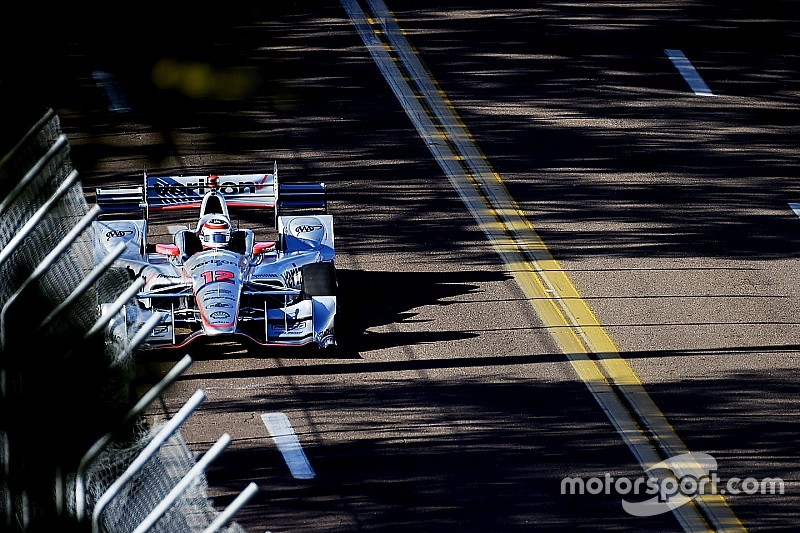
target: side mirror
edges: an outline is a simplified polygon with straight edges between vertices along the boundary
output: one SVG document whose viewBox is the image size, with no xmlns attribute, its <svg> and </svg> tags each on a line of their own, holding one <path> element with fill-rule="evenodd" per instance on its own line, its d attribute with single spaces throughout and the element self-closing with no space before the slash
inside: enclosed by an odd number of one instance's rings
<svg viewBox="0 0 800 533">
<path fill-rule="evenodd" d="M 258 242 L 253 245 L 253 254 L 257 255 L 268 252 L 275 251 L 276 247 L 276 242 Z"/>
<path fill-rule="evenodd" d="M 155 248 L 156 252 L 162 255 L 173 257 L 179 256 L 180 252 L 179 248 L 173 244 L 156 244 Z"/>
</svg>

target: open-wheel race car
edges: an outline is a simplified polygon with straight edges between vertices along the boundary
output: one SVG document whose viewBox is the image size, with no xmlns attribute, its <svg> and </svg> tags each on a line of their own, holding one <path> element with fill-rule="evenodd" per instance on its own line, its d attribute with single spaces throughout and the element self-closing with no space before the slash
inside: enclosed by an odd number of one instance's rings
<svg viewBox="0 0 800 533">
<path fill-rule="evenodd" d="M 279 183 L 277 162 L 272 173 L 199 176 L 150 176 L 145 172 L 143 186 L 126 188 L 98 188 L 96 200 L 102 214 L 93 222 L 95 263 L 101 262 L 114 251 L 124 250 L 114 262 L 142 284 L 132 305 L 126 305 L 110 323 L 111 335 L 130 338 L 133 325 L 151 321 L 156 324 L 142 346 L 146 349 L 181 348 L 198 339 L 251 342 L 261 346 L 316 346 L 327 349 L 336 348 L 337 292 L 333 219 L 327 211 L 324 183 Z M 196 211 L 191 226 L 170 226 L 166 242 L 149 242 L 148 227 L 156 212 L 172 212 L 180 210 Z M 264 225 L 275 230 L 276 240 L 257 241 L 253 230 L 234 226 L 230 214 L 240 209 L 267 213 Z M 112 307 L 101 301 L 101 311 Z"/>
</svg>

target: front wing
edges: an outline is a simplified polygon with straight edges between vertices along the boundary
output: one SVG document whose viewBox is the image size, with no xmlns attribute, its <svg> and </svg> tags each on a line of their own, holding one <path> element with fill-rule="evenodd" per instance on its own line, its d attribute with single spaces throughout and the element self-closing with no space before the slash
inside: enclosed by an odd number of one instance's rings
<svg viewBox="0 0 800 533">
<path fill-rule="evenodd" d="M 236 330 L 233 334 L 217 335 L 207 335 L 200 326 L 201 320 L 195 310 L 160 304 L 152 308 L 152 295 L 144 294 L 142 300 L 148 306 L 126 306 L 125 311 L 126 315 L 115 325 L 114 336 L 132 337 L 125 324 L 146 322 L 154 313 L 161 312 L 162 318 L 145 341 L 144 349 L 153 350 L 183 348 L 198 340 L 244 342 L 266 347 L 286 347 L 316 345 L 321 348 L 335 347 L 336 343 L 334 326 L 337 307 L 336 296 L 317 296 L 282 307 L 267 307 L 259 313 L 251 313 L 239 316 Z"/>
</svg>

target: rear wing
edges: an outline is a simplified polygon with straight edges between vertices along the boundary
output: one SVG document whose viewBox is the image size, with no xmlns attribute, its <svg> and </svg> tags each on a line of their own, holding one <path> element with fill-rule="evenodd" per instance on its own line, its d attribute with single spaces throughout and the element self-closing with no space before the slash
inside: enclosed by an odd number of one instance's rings
<svg viewBox="0 0 800 533">
<path fill-rule="evenodd" d="M 211 189 L 208 175 L 181 176 L 149 176 L 145 171 L 143 186 L 123 188 L 98 188 L 96 199 L 102 215 L 129 215 L 138 211 L 140 218 L 149 219 L 152 211 L 191 209 L 201 207 L 204 195 Z M 233 208 L 273 209 L 277 227 L 277 219 L 285 211 L 327 211 L 326 188 L 325 183 L 297 183 L 285 184 L 279 182 L 277 161 L 271 174 L 236 174 L 216 176 L 217 190 L 224 196 L 227 206 Z"/>
</svg>

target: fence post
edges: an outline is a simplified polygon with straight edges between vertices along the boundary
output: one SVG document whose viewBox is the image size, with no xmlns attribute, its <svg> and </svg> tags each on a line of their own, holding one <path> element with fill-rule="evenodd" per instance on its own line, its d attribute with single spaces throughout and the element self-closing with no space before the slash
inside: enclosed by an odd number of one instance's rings
<svg viewBox="0 0 800 533">
<path fill-rule="evenodd" d="M 233 518 L 240 508 L 244 506 L 259 490 L 257 485 L 252 481 L 216 518 L 202 533 L 215 533 L 227 525 Z"/>
</svg>

